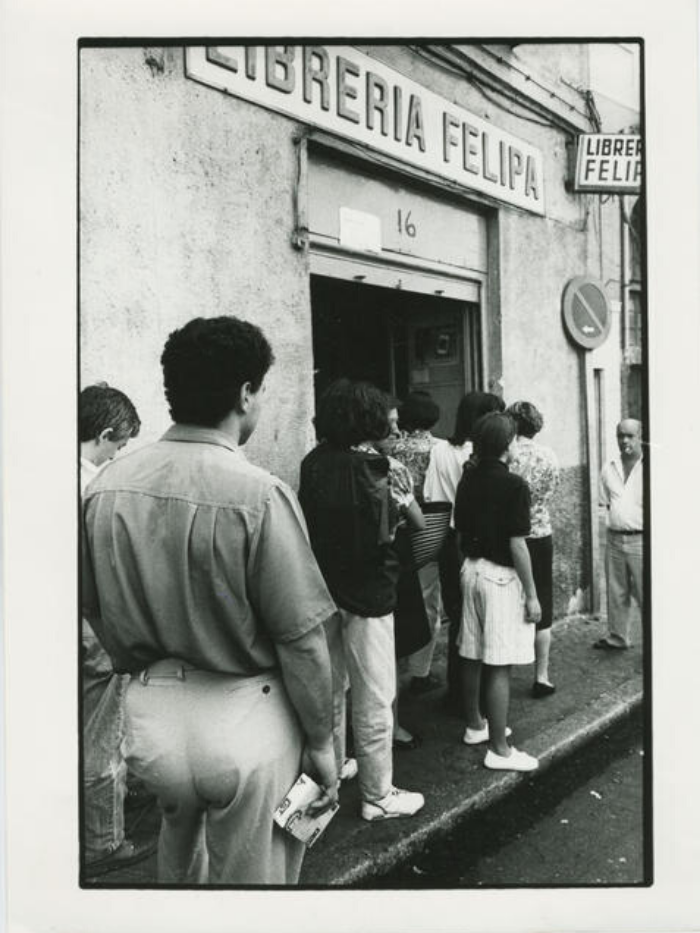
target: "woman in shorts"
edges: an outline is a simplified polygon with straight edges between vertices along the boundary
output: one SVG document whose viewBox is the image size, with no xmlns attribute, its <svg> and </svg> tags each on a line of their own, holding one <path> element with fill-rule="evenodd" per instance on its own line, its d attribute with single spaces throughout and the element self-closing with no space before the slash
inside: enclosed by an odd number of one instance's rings
<svg viewBox="0 0 700 933">
<path fill-rule="evenodd" d="M 463 740 L 468 745 L 488 743 L 484 764 L 488 769 L 530 771 L 538 767 L 537 759 L 509 745 L 507 723 L 510 695 L 510 669 L 512 664 L 531 664 L 534 659 L 535 624 L 541 617 L 526 539 L 530 531 L 530 495 L 527 482 L 508 470 L 508 464 L 515 452 L 515 425 L 507 415 L 491 412 L 476 423 L 473 434 L 476 464 L 464 472 L 457 491 L 455 510 L 455 525 L 465 559 L 461 571 L 463 607 L 458 647 L 463 663 L 463 686 L 467 728 Z M 481 716 L 480 693 L 485 715 Z"/>
</svg>

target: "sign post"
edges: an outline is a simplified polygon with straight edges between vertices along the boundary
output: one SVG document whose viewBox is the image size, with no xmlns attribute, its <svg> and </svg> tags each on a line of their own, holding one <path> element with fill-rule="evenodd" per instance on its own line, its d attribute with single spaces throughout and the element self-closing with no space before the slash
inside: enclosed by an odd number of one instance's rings
<svg viewBox="0 0 700 933">
<path fill-rule="evenodd" d="M 564 328 L 570 340 L 578 348 L 589 351 L 601 346 L 609 335 L 612 323 L 611 308 L 602 283 L 590 276 L 579 276 L 570 280 L 565 287 L 562 298 L 562 317 Z M 596 453 L 598 449 L 598 426 L 595 407 L 595 388 L 590 354 L 586 353 L 582 356 L 583 371 L 584 401 L 589 468 L 589 526 L 591 538 L 590 607 L 593 612 L 597 612 L 599 608 L 598 568 L 599 564 L 598 489 L 598 466 Z"/>
</svg>

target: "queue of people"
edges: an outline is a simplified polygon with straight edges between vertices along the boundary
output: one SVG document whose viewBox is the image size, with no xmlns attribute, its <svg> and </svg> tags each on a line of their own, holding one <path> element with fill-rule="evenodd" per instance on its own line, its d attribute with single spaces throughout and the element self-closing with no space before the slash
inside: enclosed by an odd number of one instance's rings
<svg viewBox="0 0 700 933">
<path fill-rule="evenodd" d="M 535 663 L 532 697 L 543 700 L 556 690 L 549 672 L 552 613 L 552 529 L 548 508 L 558 481 L 555 454 L 533 441 L 544 420 L 533 404 L 520 400 L 509 407 L 492 393 L 470 392 L 459 402 L 452 437 L 440 441 L 430 433 L 441 412 L 429 393 L 413 392 L 399 405 L 369 383 L 338 379 L 323 392 L 315 417 L 316 445 L 301 462 L 299 497 L 284 482 L 246 460 L 243 450 L 265 406 L 265 378 L 275 355 L 259 327 L 231 316 L 193 320 L 169 336 L 161 358 L 166 398 L 174 424 L 159 441 L 122 456 L 97 472 L 140 427 L 133 405 L 126 420 L 115 415 L 114 396 L 92 386 L 81 393 L 81 454 L 95 474 L 83 490 L 82 573 L 84 630 L 101 651 L 101 692 L 114 724 L 96 736 L 90 652 L 83 658 L 83 738 L 86 763 L 101 749 L 112 781 L 114 825 L 96 857 L 91 839 L 99 827 L 90 767 L 84 770 L 84 813 L 87 868 L 111 868 L 142 856 L 124 836 L 118 787 L 126 767 L 159 801 L 158 882 L 174 884 L 293 884 L 299 879 L 304 845 L 275 825 L 271 815 L 301 771 L 315 778 L 323 792 L 311 809 L 320 814 L 337 803 L 339 782 L 357 777 L 364 821 L 414 817 L 426 803 L 420 791 L 394 785 L 393 754 L 421 742 L 400 724 L 397 700 L 403 687 L 420 696 L 440 685 L 430 669 L 442 620 L 449 621 L 446 702 L 464 717 L 464 744 L 485 746 L 485 768 L 531 772 L 538 760 L 508 743 L 510 666 Z M 608 478 L 609 496 L 635 472 L 630 465 L 625 474 Z"/>
</svg>

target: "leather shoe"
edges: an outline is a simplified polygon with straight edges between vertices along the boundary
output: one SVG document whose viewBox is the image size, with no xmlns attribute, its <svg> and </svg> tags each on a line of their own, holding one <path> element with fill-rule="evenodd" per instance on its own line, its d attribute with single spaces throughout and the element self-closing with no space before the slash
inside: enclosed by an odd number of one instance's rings
<svg viewBox="0 0 700 933">
<path fill-rule="evenodd" d="M 125 839 L 117 849 L 102 857 L 86 864 L 86 874 L 91 877 L 102 875 L 137 863 L 147 858 L 155 852 L 158 844 L 157 839 L 150 839 L 144 842 L 138 843 Z"/>
<path fill-rule="evenodd" d="M 421 741 L 420 737 L 416 735 L 412 735 L 410 739 L 405 739 L 393 738 L 393 749 L 400 750 L 408 751 L 417 749 L 421 745 Z"/>
<path fill-rule="evenodd" d="M 593 648 L 600 650 L 612 650 L 610 651 L 626 650 L 627 646 L 625 645 L 620 645 L 610 642 L 607 638 L 603 637 L 593 643 Z"/>
<path fill-rule="evenodd" d="M 414 676 L 411 681 L 409 688 L 409 692 L 413 695 L 421 695 L 432 691 L 438 688 L 442 685 L 442 681 L 436 676 L 430 674 L 424 677 L 418 677 Z"/>
<path fill-rule="evenodd" d="M 532 689 L 532 696 L 535 698 L 543 698 L 551 695 L 555 692 L 556 688 L 554 685 L 538 681 L 534 681 Z"/>
</svg>

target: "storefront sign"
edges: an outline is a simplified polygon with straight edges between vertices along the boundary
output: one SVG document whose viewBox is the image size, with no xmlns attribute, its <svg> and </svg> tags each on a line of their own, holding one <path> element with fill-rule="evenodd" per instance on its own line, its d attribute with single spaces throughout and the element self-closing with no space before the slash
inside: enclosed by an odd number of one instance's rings
<svg viewBox="0 0 700 933">
<path fill-rule="evenodd" d="M 609 302 L 603 284 L 596 279 L 586 276 L 580 276 L 570 280 L 564 290 L 562 302 L 562 314 L 565 330 L 572 341 L 578 346 L 588 350 L 595 349 L 605 341 L 611 329 L 611 312 Z"/>
<path fill-rule="evenodd" d="M 574 190 L 589 192 L 612 193 L 638 193 L 641 188 L 642 156 L 642 142 L 640 136 L 628 134 L 581 134 L 578 139 L 578 148 Z"/>
<path fill-rule="evenodd" d="M 194 80 L 360 143 L 507 203 L 544 215 L 543 156 L 539 149 L 459 107 L 380 62 L 351 47 L 315 46 L 225 46 L 191 47 L 186 50 L 186 74 Z"/>
</svg>

